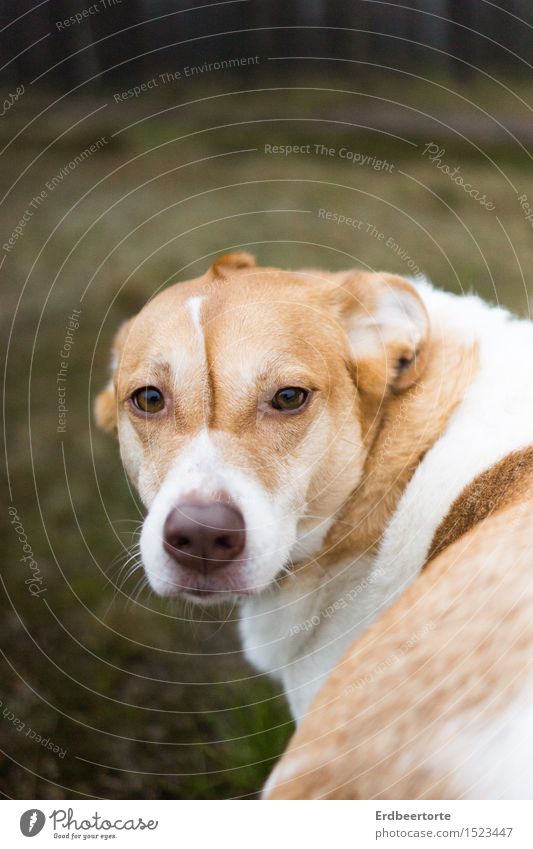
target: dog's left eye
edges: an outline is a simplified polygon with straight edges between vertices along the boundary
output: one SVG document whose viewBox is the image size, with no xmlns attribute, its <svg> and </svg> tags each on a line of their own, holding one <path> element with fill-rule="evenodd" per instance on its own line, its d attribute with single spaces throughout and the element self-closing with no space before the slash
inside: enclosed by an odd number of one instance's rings
<svg viewBox="0 0 533 849">
<path fill-rule="evenodd" d="M 295 411 L 303 407 L 309 396 L 309 391 L 298 387 L 284 387 L 276 392 L 271 401 L 271 406 L 276 410 L 284 412 L 290 412 Z"/>
<path fill-rule="evenodd" d="M 145 413 L 151 414 L 158 412 L 164 408 L 164 398 L 162 393 L 157 388 L 150 386 L 136 390 L 132 395 L 131 399 L 135 407 Z"/>
</svg>

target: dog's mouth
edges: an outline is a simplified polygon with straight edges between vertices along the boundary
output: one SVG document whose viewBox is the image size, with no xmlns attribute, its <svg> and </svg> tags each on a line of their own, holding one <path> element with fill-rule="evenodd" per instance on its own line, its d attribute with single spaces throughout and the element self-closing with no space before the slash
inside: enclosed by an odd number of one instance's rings
<svg viewBox="0 0 533 849">
<path fill-rule="evenodd" d="M 238 563 L 231 563 L 210 573 L 208 569 L 203 572 L 191 569 L 175 563 L 169 559 L 163 568 L 156 573 L 145 565 L 145 570 L 152 588 L 161 596 L 180 598 L 195 602 L 223 603 L 229 600 L 245 598 L 258 594 L 263 588 L 259 586 L 254 586 L 250 572 L 250 565 L 248 561 L 242 560 Z"/>
<path fill-rule="evenodd" d="M 198 602 L 206 601 L 222 603 L 230 599 L 239 598 L 245 598 L 254 594 L 252 590 L 248 589 L 235 590 L 231 589 L 192 588 L 188 588 L 180 591 L 177 595 L 184 598 Z"/>
</svg>

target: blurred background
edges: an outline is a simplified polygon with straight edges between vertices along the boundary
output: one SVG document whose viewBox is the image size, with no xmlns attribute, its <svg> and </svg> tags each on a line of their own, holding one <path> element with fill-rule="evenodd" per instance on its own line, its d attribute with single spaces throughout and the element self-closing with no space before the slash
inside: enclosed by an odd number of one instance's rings
<svg viewBox="0 0 533 849">
<path fill-rule="evenodd" d="M 171 0 L 4 0 L 0 8 L 1 319 L 5 361 L 4 413 L 7 504 L 3 512 L 0 710 L 0 793 L 12 798 L 218 798 L 255 796 L 290 736 L 293 724 L 277 687 L 247 665 L 239 649 L 236 609 L 204 610 L 162 601 L 148 592 L 128 556 L 144 513 L 123 472 L 115 440 L 95 431 L 90 414 L 94 396 L 107 379 L 110 341 L 117 326 L 163 286 L 201 274 L 217 255 L 240 247 L 256 253 L 262 265 L 379 268 L 415 277 L 422 275 L 455 292 L 472 291 L 528 315 L 533 247 L 532 100 L 533 8 L 527 0 L 409 0 L 230 0 L 213 3 Z"/>
</svg>

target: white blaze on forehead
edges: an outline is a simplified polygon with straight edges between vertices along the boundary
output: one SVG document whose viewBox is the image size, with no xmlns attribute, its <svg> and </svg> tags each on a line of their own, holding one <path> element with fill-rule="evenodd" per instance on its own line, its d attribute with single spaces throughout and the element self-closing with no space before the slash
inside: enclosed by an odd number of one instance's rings
<svg viewBox="0 0 533 849">
<path fill-rule="evenodd" d="M 190 315 L 198 340 L 201 353 L 201 359 L 200 364 L 205 377 L 207 377 L 208 366 L 207 353 L 204 329 L 201 322 L 201 313 L 203 304 L 206 299 L 205 296 L 194 296 L 185 301 L 185 308 Z M 203 386 L 204 396 L 203 394 L 204 412 L 206 423 L 208 418 L 209 402 L 209 389 L 206 381 Z"/>
<path fill-rule="evenodd" d="M 205 296 L 195 296 L 188 299 L 185 304 L 186 309 L 190 315 L 198 337 L 205 351 L 205 341 L 204 330 L 201 323 L 201 312 L 203 303 L 205 300 Z"/>
</svg>

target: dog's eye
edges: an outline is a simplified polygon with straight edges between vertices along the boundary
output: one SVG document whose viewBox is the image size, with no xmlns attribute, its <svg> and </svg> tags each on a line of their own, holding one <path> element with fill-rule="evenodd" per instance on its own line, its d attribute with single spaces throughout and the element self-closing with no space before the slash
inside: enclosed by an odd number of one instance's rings
<svg viewBox="0 0 533 849">
<path fill-rule="evenodd" d="M 303 407 L 309 395 L 309 391 L 298 387 L 284 387 L 276 392 L 271 401 L 271 406 L 276 410 L 287 412 L 295 411 Z"/>
<path fill-rule="evenodd" d="M 131 399 L 135 407 L 143 412 L 151 414 L 158 412 L 164 408 L 164 398 L 162 393 L 157 388 L 150 386 L 136 390 L 132 395 Z"/>
</svg>

